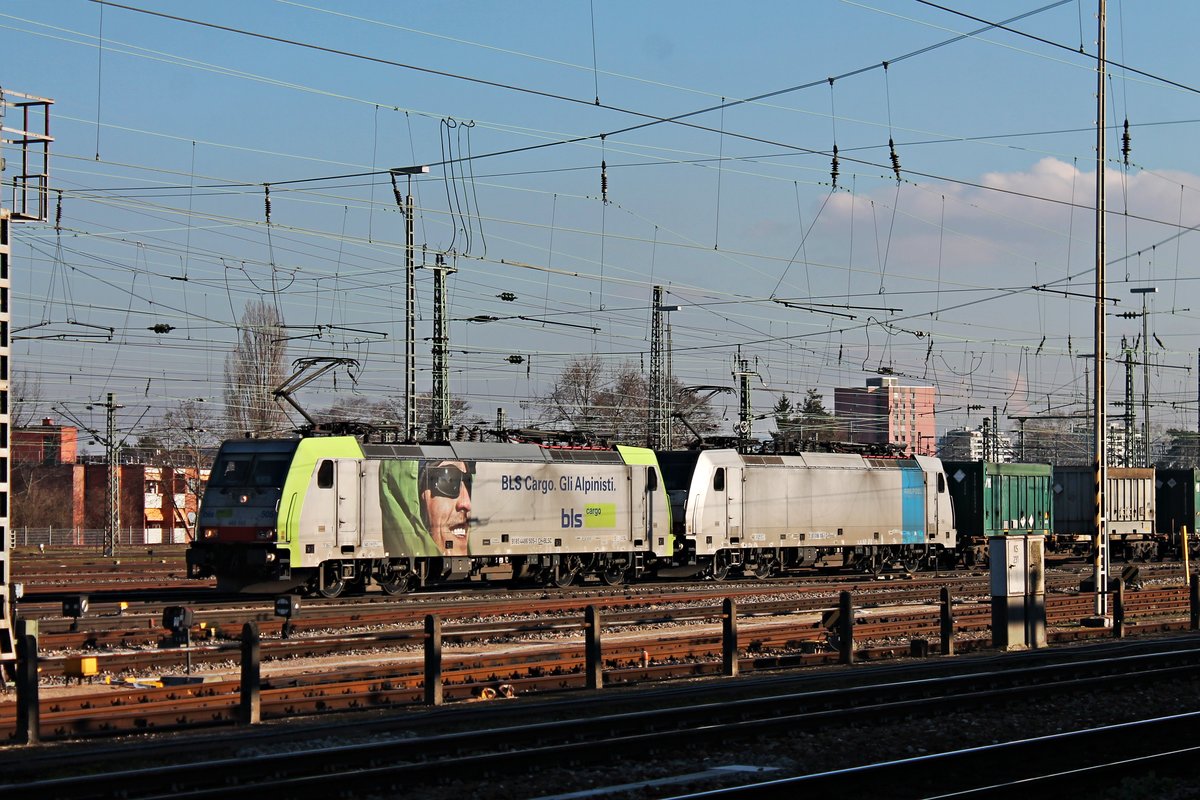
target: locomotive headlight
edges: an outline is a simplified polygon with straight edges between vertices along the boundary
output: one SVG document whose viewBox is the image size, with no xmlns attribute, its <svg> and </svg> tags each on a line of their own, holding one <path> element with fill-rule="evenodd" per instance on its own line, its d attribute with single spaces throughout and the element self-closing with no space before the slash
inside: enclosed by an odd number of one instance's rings
<svg viewBox="0 0 1200 800">
<path fill-rule="evenodd" d="M 260 540 L 275 540 L 275 529 L 261 529 L 256 532 L 256 537 Z"/>
<path fill-rule="evenodd" d="M 250 498 L 248 494 L 241 494 L 238 499 L 239 503 L 244 505 L 248 503 Z"/>
<path fill-rule="evenodd" d="M 275 561 L 277 557 L 274 552 L 267 552 L 265 559 L 268 564 Z"/>
<path fill-rule="evenodd" d="M 218 530 L 214 528 L 205 528 L 202 532 L 202 537 L 205 539 L 212 539 L 216 538 L 218 534 Z"/>
</svg>

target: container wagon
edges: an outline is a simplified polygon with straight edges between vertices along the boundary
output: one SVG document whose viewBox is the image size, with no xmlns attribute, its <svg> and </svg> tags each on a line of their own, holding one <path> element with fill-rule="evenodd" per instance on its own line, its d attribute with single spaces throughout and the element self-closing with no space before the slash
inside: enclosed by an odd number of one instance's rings
<svg viewBox="0 0 1200 800">
<path fill-rule="evenodd" d="M 1106 512 L 1110 557 L 1131 560 L 1146 560 L 1158 556 L 1159 537 L 1156 531 L 1155 474 L 1154 468 L 1114 468 L 1107 469 Z M 1090 555 L 1095 534 L 1095 502 L 1094 471 L 1092 467 L 1072 466 L 1059 466 L 1054 468 L 1054 533 L 1047 545 L 1052 552 L 1071 552 L 1078 555 Z"/>
<path fill-rule="evenodd" d="M 989 548 L 987 540 L 992 537 L 1021 534 L 1052 535 L 1054 496 L 1052 485 L 1053 468 L 1048 464 L 965 461 L 947 461 L 943 464 L 948 480 L 960 553 L 966 565 L 987 564 Z"/>
<path fill-rule="evenodd" d="M 1182 557 L 1181 543 L 1186 530 L 1190 557 L 1200 557 L 1200 536 L 1197 531 L 1200 519 L 1200 470 L 1188 468 L 1175 469 L 1157 469 L 1155 482 L 1156 490 L 1156 528 L 1164 551 L 1159 554 L 1165 557 Z"/>
</svg>

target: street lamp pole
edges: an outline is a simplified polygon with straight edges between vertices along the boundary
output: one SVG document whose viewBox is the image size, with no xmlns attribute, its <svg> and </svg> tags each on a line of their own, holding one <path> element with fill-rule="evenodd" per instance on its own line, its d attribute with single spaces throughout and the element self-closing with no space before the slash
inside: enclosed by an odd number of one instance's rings
<svg viewBox="0 0 1200 800">
<path fill-rule="evenodd" d="M 1130 290 L 1132 294 L 1140 294 L 1142 298 L 1142 313 L 1143 375 L 1143 419 L 1142 432 L 1143 466 L 1149 468 L 1151 461 L 1150 457 L 1149 420 L 1149 382 L 1147 304 L 1146 298 L 1147 294 L 1157 293 L 1157 287 L 1135 287 Z M 1126 409 L 1127 413 L 1132 413 L 1130 409 Z"/>
<path fill-rule="evenodd" d="M 428 174 L 429 166 L 392 167 L 389 171 L 392 175 L 406 175 L 408 179 L 407 195 L 403 208 L 405 219 L 405 424 L 405 440 L 410 442 L 415 441 L 416 422 L 415 393 L 415 319 L 414 212 L 414 205 L 412 193 L 412 175 Z"/>
</svg>

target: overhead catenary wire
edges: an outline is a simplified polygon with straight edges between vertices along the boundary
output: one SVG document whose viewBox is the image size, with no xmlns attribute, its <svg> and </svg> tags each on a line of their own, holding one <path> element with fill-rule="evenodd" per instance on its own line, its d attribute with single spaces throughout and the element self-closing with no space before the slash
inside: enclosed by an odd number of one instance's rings
<svg viewBox="0 0 1200 800">
<path fill-rule="evenodd" d="M 429 73 L 537 95 L 572 103 L 585 104 L 585 100 L 523 87 L 411 65 L 390 60 L 207 22 L 125 5 L 108 0 L 90 0 L 130 11 L 220 30 L 227 32 L 369 61 L 377 63 Z M 723 101 L 715 106 L 666 117 L 662 117 L 617 107 L 601 106 L 619 112 L 650 118 L 647 122 L 605 132 L 608 136 L 625 133 L 654 125 L 668 123 L 681 124 L 701 130 L 713 129 L 685 121 L 690 118 L 716 110 L 754 102 L 814 87 L 829 80 L 827 78 L 735 100 Z M 1070 0 L 1059 1 L 998 23 L 988 23 L 981 30 L 958 36 L 878 63 L 842 73 L 837 79 L 847 78 L 881 68 L 886 63 L 894 63 L 926 53 L 969 37 L 991 28 L 1003 28 L 1008 24 L 1065 3 Z M 475 158 L 487 158 L 539 149 L 549 146 L 576 143 L 598 138 L 600 133 L 554 142 L 481 154 Z M 730 133 L 739 138 L 790 147 L 800 152 L 816 153 L 820 151 L 746 135 Z M 314 181 L 327 180 L 354 176 L 327 176 L 308 179 Z M 304 179 L 273 181 L 277 184 L 306 181 Z"/>
<path fill-rule="evenodd" d="M 332 231 L 328 231 L 330 241 L 337 238 L 339 251 L 340 253 L 340 248 L 348 244 L 348 241 L 346 237 L 338 235 L 337 230 Z M 479 219 L 482 220 L 484 216 L 477 211 L 473 214 L 467 211 L 467 220 Z M 657 238 L 658 240 L 657 228 L 654 236 L 655 244 L 656 249 L 658 245 Z M 939 235 L 944 237 L 945 233 L 945 230 L 943 226 Z M 605 235 L 603 238 L 607 240 L 609 231 L 604 231 Z M 187 214 L 186 219 L 190 220 L 192 218 L 191 214 Z M 469 163 L 474 163 L 475 159 L 469 159 Z M 723 157 L 718 163 L 725 163 Z M 344 209 L 346 208 L 345 204 L 338 206 Z M 548 282 L 550 273 L 547 273 L 546 278 Z M 367 206 L 373 208 L 374 204 L 370 204 Z M 277 232 L 282 229 L 276 227 Z M 475 206 L 478 210 L 478 205 L 476 202 Z M 648 235 L 645 239 L 651 239 Z"/>
</svg>

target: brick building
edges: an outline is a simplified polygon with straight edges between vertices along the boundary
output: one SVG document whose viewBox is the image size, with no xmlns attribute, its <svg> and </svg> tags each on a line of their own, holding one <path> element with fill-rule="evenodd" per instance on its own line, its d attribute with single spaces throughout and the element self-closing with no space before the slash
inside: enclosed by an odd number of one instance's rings
<svg viewBox="0 0 1200 800">
<path fill-rule="evenodd" d="M 53 418 L 45 417 L 40 425 L 14 429 L 11 437 L 10 457 L 14 463 L 53 464 L 73 464 L 77 459 L 78 431 L 74 426 L 55 425 Z"/>
<path fill-rule="evenodd" d="M 15 430 L 12 437 L 12 492 L 15 534 L 20 542 L 22 529 L 55 529 L 63 532 L 60 543 L 88 544 L 106 529 L 109 469 L 107 463 L 81 463 L 77 451 L 77 428 L 56 425 L 47 417 L 41 425 Z M 208 468 L 122 463 L 118 468 L 119 541 L 149 544 L 188 542 L 191 538 L 200 497 L 209 472 Z"/>
</svg>

